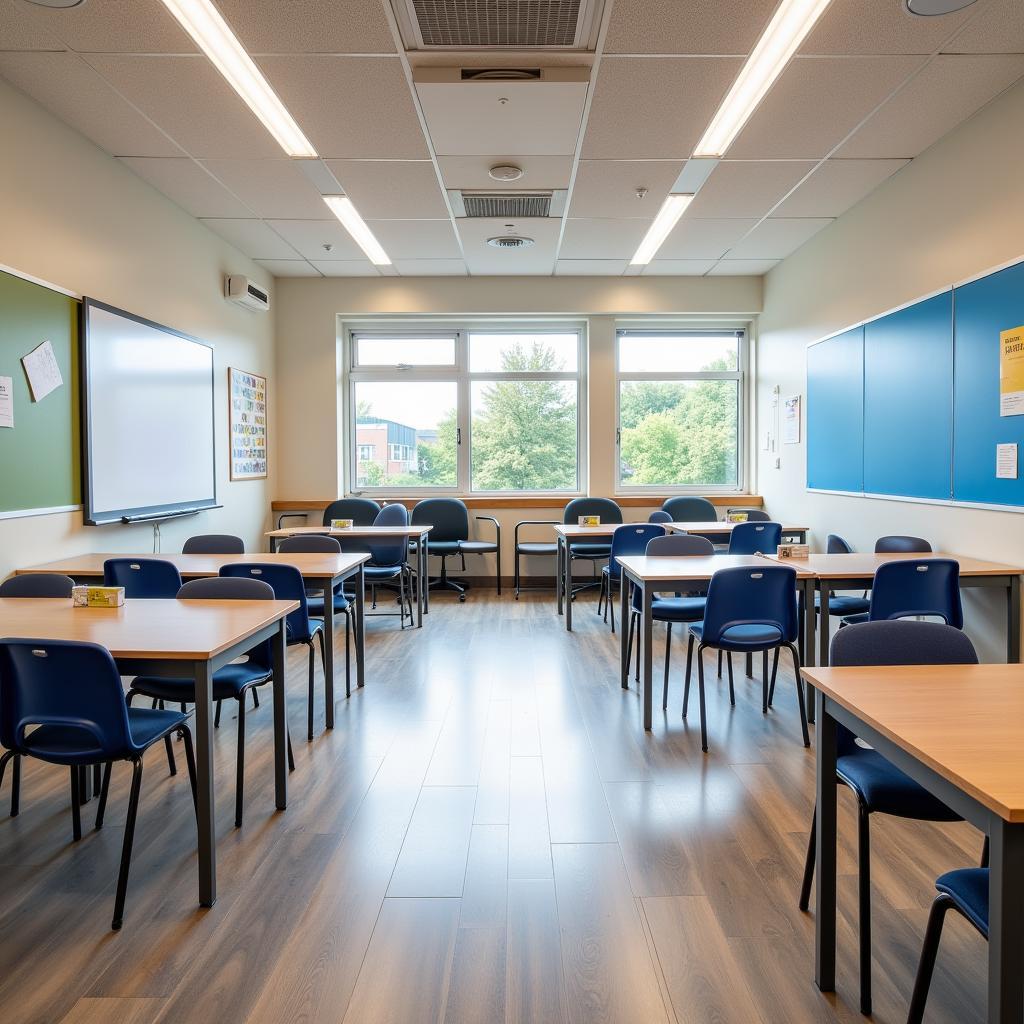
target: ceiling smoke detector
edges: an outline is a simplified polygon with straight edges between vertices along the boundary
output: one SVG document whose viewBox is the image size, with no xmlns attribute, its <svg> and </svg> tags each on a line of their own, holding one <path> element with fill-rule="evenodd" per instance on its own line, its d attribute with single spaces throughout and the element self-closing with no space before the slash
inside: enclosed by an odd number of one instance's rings
<svg viewBox="0 0 1024 1024">
<path fill-rule="evenodd" d="M 494 180 L 505 182 L 510 182 L 518 180 L 523 177 L 523 170 L 519 166 L 508 164 L 503 164 L 491 167 L 488 172 L 490 178 Z"/>
<path fill-rule="evenodd" d="M 487 245 L 499 249 L 510 250 L 528 248 L 534 244 L 534 239 L 525 237 L 505 235 L 493 237 L 487 239 Z"/>
</svg>

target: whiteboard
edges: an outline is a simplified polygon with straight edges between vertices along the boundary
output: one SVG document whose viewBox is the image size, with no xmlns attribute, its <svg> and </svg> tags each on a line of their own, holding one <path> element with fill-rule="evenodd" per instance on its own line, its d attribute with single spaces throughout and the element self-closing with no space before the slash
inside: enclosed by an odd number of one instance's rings
<svg viewBox="0 0 1024 1024">
<path fill-rule="evenodd" d="M 83 390 L 86 442 L 84 447 L 85 521 L 92 526 L 132 518 L 156 517 L 211 507 L 216 503 L 214 440 L 213 349 L 206 343 L 87 298 L 83 305 Z"/>
</svg>

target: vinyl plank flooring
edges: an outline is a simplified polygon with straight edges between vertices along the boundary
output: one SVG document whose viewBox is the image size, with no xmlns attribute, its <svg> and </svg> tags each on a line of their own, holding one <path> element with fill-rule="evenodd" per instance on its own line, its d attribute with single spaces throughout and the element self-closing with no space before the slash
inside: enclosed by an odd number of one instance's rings
<svg viewBox="0 0 1024 1024">
<path fill-rule="evenodd" d="M 474 815 L 474 822 L 479 825 L 508 824 L 509 815 L 512 723 L 512 702 L 508 700 L 492 700 L 489 709 L 477 788 L 477 799 Z"/>
<path fill-rule="evenodd" d="M 156 1020 L 162 1006 L 163 1000 L 158 998 L 80 998 L 59 1024 L 150 1024 Z"/>
<path fill-rule="evenodd" d="M 563 975 L 558 913 L 553 879 L 513 879 L 509 881 L 506 965 L 506 1024 L 568 1024 L 567 1001 Z"/>
<path fill-rule="evenodd" d="M 505 927 L 507 915 L 508 856 L 508 827 L 501 825 L 473 825 L 471 834 L 461 906 L 460 927 L 473 929 Z"/>
<path fill-rule="evenodd" d="M 512 757 L 510 776 L 509 851 L 508 871 L 510 879 L 535 879 L 552 877 L 550 838 L 543 769 L 540 757 Z"/>
<path fill-rule="evenodd" d="M 503 920 L 500 925 L 490 927 L 460 928 L 457 935 L 443 1024 L 497 1024 L 505 1019 L 506 953 L 507 926 Z"/>
</svg>

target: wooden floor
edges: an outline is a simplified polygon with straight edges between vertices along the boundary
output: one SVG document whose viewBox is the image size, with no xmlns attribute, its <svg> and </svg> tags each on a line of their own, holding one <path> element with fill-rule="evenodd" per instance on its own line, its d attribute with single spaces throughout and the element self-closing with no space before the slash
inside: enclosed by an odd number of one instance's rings
<svg viewBox="0 0 1024 1024">
<path fill-rule="evenodd" d="M 592 595 L 578 599 L 575 634 L 567 636 L 549 593 L 512 598 L 476 589 L 464 605 L 437 596 L 423 630 L 399 632 L 396 618 L 369 619 L 367 688 L 338 704 L 337 728 L 326 734 L 319 704 L 316 740 L 305 744 L 304 655 L 292 651 L 289 715 L 297 762 L 286 813 L 273 811 L 270 696 L 247 718 L 249 762 L 245 825 L 233 828 L 235 721 L 231 712 L 217 735 L 219 900 L 211 911 L 196 907 L 195 826 L 184 774 L 170 779 L 160 747 L 148 757 L 125 924 L 120 934 L 108 931 L 129 774 L 118 767 L 105 827 L 72 846 L 65 771 L 33 764 L 25 772 L 20 817 L 0 816 L 0 1003 L 4 1023 L 147 1024 L 152 1021 L 377 1024 L 737 1022 L 857 1021 L 855 835 L 851 796 L 841 792 L 839 991 L 822 996 L 813 985 L 813 919 L 795 906 L 812 805 L 813 753 L 801 747 L 791 677 L 780 678 L 775 711 L 762 717 L 759 685 L 740 677 L 735 709 L 711 671 L 708 756 L 700 752 L 698 722 L 680 720 L 682 647 L 676 646 L 668 713 L 656 712 L 654 733 L 642 733 L 638 695 L 617 685 L 617 643 L 595 615 Z M 878 817 L 873 824 L 875 1021 L 903 1021 L 936 874 L 976 862 L 981 840 L 969 826 L 911 824 Z M 927 1020 L 964 1024 L 985 1019 L 985 945 L 971 929 L 949 915 Z M 664 634 L 658 629 L 655 670 L 660 673 Z"/>
</svg>

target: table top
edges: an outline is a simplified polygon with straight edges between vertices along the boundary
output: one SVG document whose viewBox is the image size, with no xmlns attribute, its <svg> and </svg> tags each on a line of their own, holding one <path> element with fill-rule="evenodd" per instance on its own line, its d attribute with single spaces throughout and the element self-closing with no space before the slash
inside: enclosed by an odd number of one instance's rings
<svg viewBox="0 0 1024 1024">
<path fill-rule="evenodd" d="M 808 569 L 816 575 L 832 579 L 873 577 L 878 566 L 884 563 L 899 560 L 919 560 L 933 558 L 952 559 L 958 561 L 960 576 L 995 576 L 1024 574 L 1024 567 L 986 561 L 965 556 L 940 552 L 926 553 L 888 553 L 856 552 L 831 554 L 812 554 L 807 558 L 781 559 L 774 556 L 767 556 L 780 563 Z"/>
<path fill-rule="evenodd" d="M 208 660 L 296 609 L 299 603 L 288 600 L 210 600 L 142 599 L 128 600 L 119 608 L 93 608 L 73 607 L 70 599 L 0 598 L 0 636 L 50 640 L 67 640 L 97 643 L 108 649 L 114 657 L 148 660 Z"/>
<path fill-rule="evenodd" d="M 607 540 L 619 527 L 642 525 L 638 522 L 633 523 L 605 524 L 595 527 L 581 526 L 577 524 L 554 524 L 555 532 L 570 540 L 575 540 L 585 537 L 591 537 L 598 541 Z M 705 533 L 724 535 L 730 534 L 737 524 L 721 521 L 705 522 L 674 522 L 658 524 L 670 531 L 691 533 L 699 535 Z M 798 526 L 782 526 L 783 534 L 803 531 L 807 531 L 810 527 Z"/>
<path fill-rule="evenodd" d="M 746 525 L 733 522 L 722 521 L 676 522 L 662 523 L 668 530 L 676 532 L 698 534 L 706 533 L 729 534 L 739 525 Z M 810 527 L 804 526 L 792 526 L 782 525 L 782 534 L 810 531 Z"/>
<path fill-rule="evenodd" d="M 160 559 L 174 564 L 184 578 L 195 578 L 217 576 L 221 566 L 236 563 L 282 564 L 296 566 L 305 579 L 332 579 L 369 560 L 369 554 L 358 552 L 336 554 L 330 553 L 270 553 L 262 552 L 233 555 L 163 553 L 156 554 L 91 553 L 59 559 L 51 562 L 15 569 L 16 574 L 49 572 L 65 574 L 74 577 L 103 576 L 103 562 L 110 558 Z"/>
<path fill-rule="evenodd" d="M 391 538 L 403 536 L 414 538 L 430 532 L 434 527 L 430 525 L 416 525 L 414 526 L 355 526 L 344 529 L 320 526 L 282 528 L 267 532 L 265 536 L 278 539 L 296 536 L 313 535 L 327 535 L 338 538 L 345 537 Z"/>
<path fill-rule="evenodd" d="M 772 563 L 763 556 L 716 554 L 712 555 L 678 556 L 654 556 L 638 555 L 617 557 L 617 561 L 634 576 L 643 582 L 670 582 L 680 580 L 701 580 L 708 579 L 721 569 L 739 567 L 758 569 Z M 806 570 L 802 570 L 794 564 L 799 579 L 811 578 L 813 574 Z"/>
<path fill-rule="evenodd" d="M 1024 823 L 1024 666 L 1017 664 L 804 668 L 802 674 L 824 693 L 881 734 L 1007 821 Z"/>
</svg>

